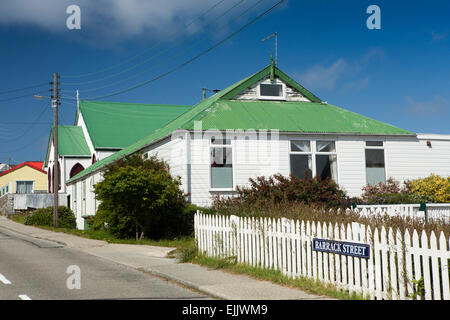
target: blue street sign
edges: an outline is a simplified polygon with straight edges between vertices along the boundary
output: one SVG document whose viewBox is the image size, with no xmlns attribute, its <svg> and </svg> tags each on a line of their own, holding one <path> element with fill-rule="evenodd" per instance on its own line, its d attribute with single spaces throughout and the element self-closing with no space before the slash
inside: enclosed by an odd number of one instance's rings
<svg viewBox="0 0 450 320">
<path fill-rule="evenodd" d="M 370 255 L 370 245 L 359 243 L 344 242 L 340 241 L 330 240 L 324 239 L 314 238 L 312 244 L 313 242 L 313 250 L 316 251 L 333 253 L 361 258 L 369 259 Z"/>
</svg>

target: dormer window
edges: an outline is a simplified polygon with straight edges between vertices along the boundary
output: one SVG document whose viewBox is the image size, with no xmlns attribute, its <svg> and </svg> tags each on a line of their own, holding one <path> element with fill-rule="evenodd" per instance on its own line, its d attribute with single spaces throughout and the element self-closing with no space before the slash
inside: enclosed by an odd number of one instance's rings
<svg viewBox="0 0 450 320">
<path fill-rule="evenodd" d="M 272 100 L 284 100 L 286 99 L 285 94 L 285 85 L 282 83 L 261 83 L 258 87 L 258 99 L 265 100 L 265 99 Z"/>
</svg>

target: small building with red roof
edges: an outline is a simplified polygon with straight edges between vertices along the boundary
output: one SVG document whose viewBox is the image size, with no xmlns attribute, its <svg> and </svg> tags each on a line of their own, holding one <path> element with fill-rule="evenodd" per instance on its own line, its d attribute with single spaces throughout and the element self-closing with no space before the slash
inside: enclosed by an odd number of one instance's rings
<svg viewBox="0 0 450 320">
<path fill-rule="evenodd" d="M 0 173 L 0 197 L 6 194 L 16 193 L 23 194 L 47 192 L 47 173 L 43 169 L 43 161 L 26 161 L 7 170 Z"/>
</svg>

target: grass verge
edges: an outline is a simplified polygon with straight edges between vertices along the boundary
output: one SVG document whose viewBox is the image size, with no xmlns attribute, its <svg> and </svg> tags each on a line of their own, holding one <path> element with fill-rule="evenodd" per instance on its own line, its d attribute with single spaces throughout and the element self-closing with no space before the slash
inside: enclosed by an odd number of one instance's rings
<svg viewBox="0 0 450 320">
<path fill-rule="evenodd" d="M 83 230 L 63 228 L 57 228 L 50 226 L 42 226 L 32 225 L 35 227 L 51 231 L 57 232 L 61 232 L 65 233 L 90 239 L 107 241 L 108 243 L 123 244 L 127 244 L 148 245 L 166 247 L 172 247 L 177 248 L 189 245 L 193 241 L 193 237 L 184 237 L 172 239 L 168 239 L 154 240 L 145 238 L 137 242 L 135 239 L 120 239 L 113 236 L 105 230 Z M 24 224 L 25 220 L 26 214 L 17 214 L 7 217 L 12 220 L 19 223 Z"/>
<path fill-rule="evenodd" d="M 351 294 L 346 290 L 342 290 L 333 285 L 324 283 L 303 277 L 294 279 L 283 275 L 281 271 L 270 269 L 265 269 L 236 263 L 234 258 L 222 259 L 208 257 L 198 253 L 194 239 L 191 242 L 184 246 L 178 248 L 170 254 L 174 257 L 177 257 L 182 262 L 190 262 L 213 269 L 218 269 L 235 274 L 243 274 L 248 275 L 256 279 L 268 281 L 291 288 L 300 289 L 308 293 L 323 296 L 334 298 L 341 300 L 365 300 L 366 298 L 361 295 L 353 293 Z"/>
</svg>

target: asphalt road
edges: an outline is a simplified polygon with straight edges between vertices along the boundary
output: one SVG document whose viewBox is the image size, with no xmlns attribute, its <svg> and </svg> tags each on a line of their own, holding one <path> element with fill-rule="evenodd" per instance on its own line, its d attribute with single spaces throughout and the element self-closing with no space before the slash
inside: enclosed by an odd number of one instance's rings
<svg viewBox="0 0 450 320">
<path fill-rule="evenodd" d="M 28 237 L 0 228 L 0 300 L 14 300 L 23 299 L 39 300 L 134 299 L 175 299 L 179 300 L 200 299 L 209 299 L 206 296 L 157 277 L 63 246 L 53 242 Z"/>
</svg>

